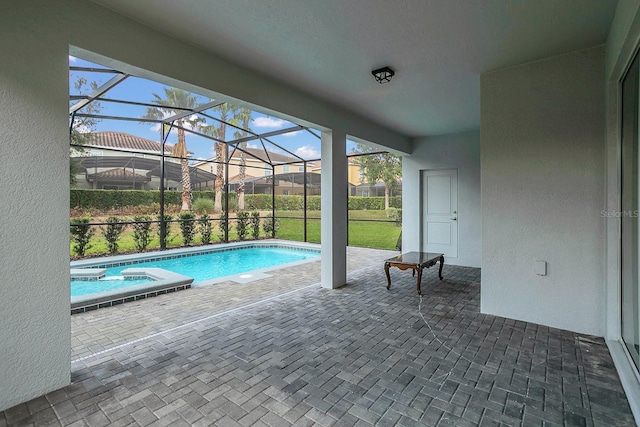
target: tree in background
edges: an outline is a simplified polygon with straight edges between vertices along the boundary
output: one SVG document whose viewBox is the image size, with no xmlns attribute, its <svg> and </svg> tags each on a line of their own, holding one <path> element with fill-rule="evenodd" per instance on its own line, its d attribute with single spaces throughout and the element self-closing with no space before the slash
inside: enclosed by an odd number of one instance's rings
<svg viewBox="0 0 640 427">
<path fill-rule="evenodd" d="M 373 148 L 364 144 L 357 143 L 354 153 L 359 154 L 368 154 L 352 158 L 354 163 L 360 167 L 366 183 L 373 186 L 378 182 L 383 182 L 385 189 L 385 209 L 389 209 L 389 204 L 390 190 L 397 186 L 397 180 L 402 176 L 401 157 L 390 153 L 382 153 L 378 152 Z"/>
<path fill-rule="evenodd" d="M 223 142 L 216 142 L 214 145 L 215 155 L 215 159 L 217 166 L 217 170 L 215 184 L 215 193 L 214 212 L 218 213 L 222 211 L 222 189 L 224 185 L 225 176 L 224 175 L 224 166 L 225 158 L 224 154 L 225 148 Z M 227 123 L 237 125 L 237 120 L 235 117 L 239 108 L 227 103 L 223 103 L 213 108 L 221 115 L 218 129 L 217 127 L 216 137 L 221 140 L 226 142 L 226 127 Z"/>
<path fill-rule="evenodd" d="M 246 155 L 247 141 L 242 141 L 239 146 L 243 151 L 240 151 L 240 163 L 238 177 L 237 200 L 237 208 L 241 211 L 245 209 L 244 199 L 245 191 L 246 167 Z M 245 130 L 249 128 L 249 123 L 251 119 L 251 110 L 247 108 L 240 108 L 236 114 L 235 117 L 239 123 L 243 130 L 234 132 L 234 139 L 245 138 L 248 134 Z"/>
<path fill-rule="evenodd" d="M 165 87 L 164 90 L 165 94 L 164 98 L 154 93 L 155 100 L 151 101 L 158 105 L 158 107 L 149 107 L 143 118 L 149 118 L 161 120 L 169 116 L 182 113 L 187 109 L 193 109 L 199 105 L 197 96 L 181 89 Z M 191 182 L 188 157 L 189 153 L 186 146 L 185 132 L 183 128 L 186 122 L 194 126 L 198 120 L 194 119 L 183 118 L 175 121 L 178 127 L 178 143 L 173 146 L 172 155 L 181 159 L 181 170 L 182 200 L 181 212 L 191 211 L 192 207 Z"/>
<path fill-rule="evenodd" d="M 80 172 L 80 161 L 78 157 L 83 155 L 84 150 L 81 146 L 90 142 L 94 136 L 95 129 L 100 120 L 89 117 L 73 117 L 73 123 L 70 123 L 70 185 L 72 186 L 77 183 L 76 175 Z M 96 90 L 99 85 L 94 81 L 90 82 L 84 77 L 70 75 L 70 81 L 73 80 L 72 84 L 78 95 L 85 95 Z M 83 113 L 96 115 L 100 113 L 102 109 L 100 102 L 94 100 L 79 110 Z M 70 107 L 79 101 L 74 99 L 69 105 Z"/>
</svg>

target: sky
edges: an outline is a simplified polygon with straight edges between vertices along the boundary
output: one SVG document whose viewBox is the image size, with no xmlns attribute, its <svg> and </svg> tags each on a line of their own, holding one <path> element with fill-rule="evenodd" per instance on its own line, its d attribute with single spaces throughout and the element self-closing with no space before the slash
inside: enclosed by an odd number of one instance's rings
<svg viewBox="0 0 640 427">
<path fill-rule="evenodd" d="M 103 98 L 150 103 L 155 99 L 154 93 L 164 98 L 164 88 L 169 86 L 153 81 L 133 76 L 125 79 L 108 91 Z M 320 139 L 304 130 L 271 137 L 269 140 L 307 160 L 320 159 Z M 98 122 L 92 131 L 108 131 L 123 132 L 160 142 L 160 125 L 153 123 L 142 123 L 135 121 L 109 120 L 103 119 Z M 254 132 L 260 134 L 294 126 L 295 124 L 279 118 L 252 111 L 249 128 Z M 147 107 L 133 106 L 119 103 L 101 102 L 101 115 L 138 118 L 145 115 Z M 187 133 L 186 141 L 188 150 L 193 153 L 193 159 L 209 159 L 214 156 L 213 141 L 196 135 Z M 115 74 L 96 72 L 70 71 L 70 95 L 81 94 L 74 88 L 74 83 L 80 76 L 90 82 L 95 82 L 100 86 L 112 78 Z M 70 56 L 69 60 L 70 66 L 98 68 L 106 68 L 101 65 Z M 287 155 L 287 153 L 265 141 L 268 150 Z M 167 142 L 174 145 L 177 141 L 177 132 L 173 130 Z M 247 142 L 249 148 L 261 148 L 259 140 Z M 226 141 L 233 139 L 234 129 L 227 129 Z M 356 145 L 351 141 L 347 141 L 347 152 L 351 152 Z M 199 97 L 199 102 L 204 103 L 210 102 L 209 98 L 193 93 Z M 93 90 L 86 84 L 80 93 L 87 94 Z M 219 118 L 219 113 L 209 109 L 206 113 Z M 218 122 L 205 118 L 207 124 L 213 124 Z M 315 134 L 319 136 L 321 132 L 314 130 Z"/>
</svg>

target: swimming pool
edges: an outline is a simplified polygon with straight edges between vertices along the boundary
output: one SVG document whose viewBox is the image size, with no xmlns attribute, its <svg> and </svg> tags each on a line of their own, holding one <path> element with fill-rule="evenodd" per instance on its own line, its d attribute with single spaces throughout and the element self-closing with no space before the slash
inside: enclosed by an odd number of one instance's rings
<svg viewBox="0 0 640 427">
<path fill-rule="evenodd" d="M 185 248 L 167 251 L 72 262 L 71 298 L 72 310 L 79 307 L 111 305 L 112 301 L 124 302 L 137 299 L 142 295 L 153 295 L 191 287 L 192 282 L 195 287 L 229 279 L 240 283 L 265 276 L 263 270 L 320 258 L 318 245 L 305 245 L 279 241 L 268 242 L 252 242 L 194 248 Z M 153 291 L 147 294 L 148 289 Z"/>
<path fill-rule="evenodd" d="M 167 270 L 193 278 L 193 282 L 202 282 L 208 280 L 293 262 L 301 261 L 318 257 L 319 253 L 314 251 L 279 247 L 243 247 L 230 250 L 220 250 L 180 255 L 122 265 L 99 265 L 106 269 L 104 279 L 96 280 L 71 280 L 71 296 L 77 296 L 135 285 L 149 281 L 149 279 L 141 278 L 123 280 L 122 271 L 131 267 L 142 268 L 159 268 Z"/>
</svg>

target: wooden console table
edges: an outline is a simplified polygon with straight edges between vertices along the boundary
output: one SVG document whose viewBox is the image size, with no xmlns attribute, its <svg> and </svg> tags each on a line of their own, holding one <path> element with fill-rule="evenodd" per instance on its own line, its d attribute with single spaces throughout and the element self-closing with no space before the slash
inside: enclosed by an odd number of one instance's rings
<svg viewBox="0 0 640 427">
<path fill-rule="evenodd" d="M 389 271 L 389 267 L 396 267 L 402 270 L 412 269 L 414 277 L 417 270 L 417 283 L 416 285 L 418 294 L 421 295 L 421 283 L 422 271 L 424 268 L 428 268 L 434 265 L 439 261 L 439 277 L 442 281 L 442 270 L 444 262 L 444 258 L 443 254 L 439 253 L 413 252 L 410 252 L 385 260 L 384 267 L 388 282 L 387 289 L 390 289 L 391 281 Z"/>
</svg>

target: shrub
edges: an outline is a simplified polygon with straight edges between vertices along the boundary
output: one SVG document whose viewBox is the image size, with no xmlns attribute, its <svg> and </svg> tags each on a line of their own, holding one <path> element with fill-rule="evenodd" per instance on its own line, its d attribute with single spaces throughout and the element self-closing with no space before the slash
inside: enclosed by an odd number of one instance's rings
<svg viewBox="0 0 640 427">
<path fill-rule="evenodd" d="M 359 196 L 350 196 L 348 200 L 348 210 L 384 210 L 384 197 L 380 197 L 376 196 L 375 197 Z M 401 197 L 396 196 L 394 197 L 390 197 L 389 204 L 390 207 L 401 208 Z"/>
<path fill-rule="evenodd" d="M 253 239 L 256 240 L 259 238 L 260 228 L 260 215 L 258 211 L 254 210 L 251 214 L 250 223 L 251 230 L 251 234 Z"/>
<path fill-rule="evenodd" d="M 91 220 L 91 216 L 86 216 L 81 218 L 75 218 L 71 219 L 71 228 L 70 226 L 71 239 L 73 243 L 73 252 L 78 256 L 84 256 L 86 251 L 92 246 L 88 243 L 96 231 L 89 224 Z"/>
<path fill-rule="evenodd" d="M 275 220 L 271 217 L 269 217 L 263 220 L 263 229 L 266 234 L 270 237 L 274 236 L 277 231 L 279 227 L 279 219 L 276 218 Z"/>
<path fill-rule="evenodd" d="M 113 254 L 118 252 L 118 241 L 121 234 L 124 229 L 125 224 L 120 223 L 120 218 L 113 216 L 111 216 L 106 219 L 107 225 L 101 229 L 103 236 L 107 242 L 108 249 L 109 253 Z"/>
<path fill-rule="evenodd" d="M 307 210 L 318 211 L 321 209 L 321 196 L 307 196 Z"/>
<path fill-rule="evenodd" d="M 279 210 L 289 211 L 296 210 L 303 210 L 303 197 L 299 195 L 276 195 L 276 208 Z"/>
<path fill-rule="evenodd" d="M 391 208 L 386 209 L 386 217 L 391 220 L 395 221 L 396 226 L 401 226 L 402 222 L 402 210 L 394 207 L 389 207 Z"/>
<path fill-rule="evenodd" d="M 193 209 L 195 213 L 202 215 L 206 215 L 212 213 L 214 209 L 214 200 L 206 198 L 196 198 L 193 203 Z"/>
<path fill-rule="evenodd" d="M 153 215 L 159 211 L 159 190 L 112 190 L 76 189 L 70 189 L 70 208 L 78 208 L 84 210 L 92 210 L 94 216 L 98 215 L 94 210 L 103 211 L 126 208 L 131 215 Z M 384 197 L 367 197 L 349 196 L 349 210 L 384 210 Z M 245 207 L 249 210 L 268 210 L 272 208 L 272 194 L 245 194 Z M 281 210 L 301 210 L 303 206 L 302 195 L 276 195 L 276 207 Z M 181 206 L 181 191 L 166 191 L 165 195 L 165 206 Z M 200 199 L 214 200 L 215 192 L 211 190 L 201 191 L 197 190 L 192 192 L 195 203 Z M 320 196 L 308 195 L 307 200 L 307 206 L 309 210 L 320 210 Z M 235 193 L 229 193 L 229 210 L 236 210 L 237 201 Z M 390 197 L 390 207 L 401 208 L 401 196 Z"/>
<path fill-rule="evenodd" d="M 179 214 L 180 223 L 179 223 L 183 239 L 184 245 L 189 245 L 193 240 L 195 233 L 195 227 L 196 225 L 194 221 L 195 217 L 194 213 L 190 212 L 184 212 Z"/>
<path fill-rule="evenodd" d="M 394 224 L 397 226 L 402 226 L 402 210 L 401 208 L 397 208 L 397 215 L 395 219 L 396 223 Z"/>
<path fill-rule="evenodd" d="M 151 217 L 145 215 L 140 216 L 135 216 L 134 219 L 135 223 L 133 225 L 133 238 L 136 249 L 140 252 L 145 250 L 149 244 L 151 240 L 150 230 L 151 226 Z"/>
<path fill-rule="evenodd" d="M 356 196 L 350 196 L 348 202 L 348 210 L 384 210 L 384 197 L 378 197 Z"/>
<path fill-rule="evenodd" d="M 247 233 L 247 227 L 249 220 L 249 213 L 246 211 L 239 211 L 237 214 L 236 226 L 236 230 L 239 240 L 245 240 Z"/>
<path fill-rule="evenodd" d="M 174 236 L 171 236 L 171 222 L 173 218 L 171 214 L 164 214 L 164 220 L 166 225 L 165 228 L 165 233 L 164 248 L 169 243 L 173 241 Z M 161 215 L 157 215 L 158 224 L 157 225 L 157 232 L 159 239 L 161 239 L 160 235 L 161 227 Z M 162 246 L 162 240 L 161 243 Z"/>
<path fill-rule="evenodd" d="M 387 219 L 395 219 L 395 218 L 397 215 L 397 208 L 393 207 L 391 207 L 387 209 L 386 208 L 385 212 Z"/>
<path fill-rule="evenodd" d="M 204 244 L 208 244 L 211 242 L 212 234 L 212 224 L 208 215 L 204 214 L 198 220 L 200 231 L 202 242 Z"/>
<path fill-rule="evenodd" d="M 70 207 L 89 208 L 93 208 L 104 210 L 129 206 L 150 206 L 153 204 L 159 204 L 160 198 L 160 192 L 157 190 L 115 190 L 81 189 L 70 189 Z M 181 191 L 175 191 L 165 190 L 165 205 L 181 205 Z M 192 191 L 194 199 L 201 198 L 213 199 L 215 196 L 215 191 L 208 190 L 206 191 Z"/>
<path fill-rule="evenodd" d="M 272 205 L 272 198 L 270 194 L 245 194 L 245 208 L 253 210 L 266 210 L 271 209 Z"/>
<path fill-rule="evenodd" d="M 219 237 L 220 241 L 226 241 L 225 238 L 225 231 L 227 227 L 227 222 L 224 211 L 220 214 L 219 221 Z"/>
</svg>

